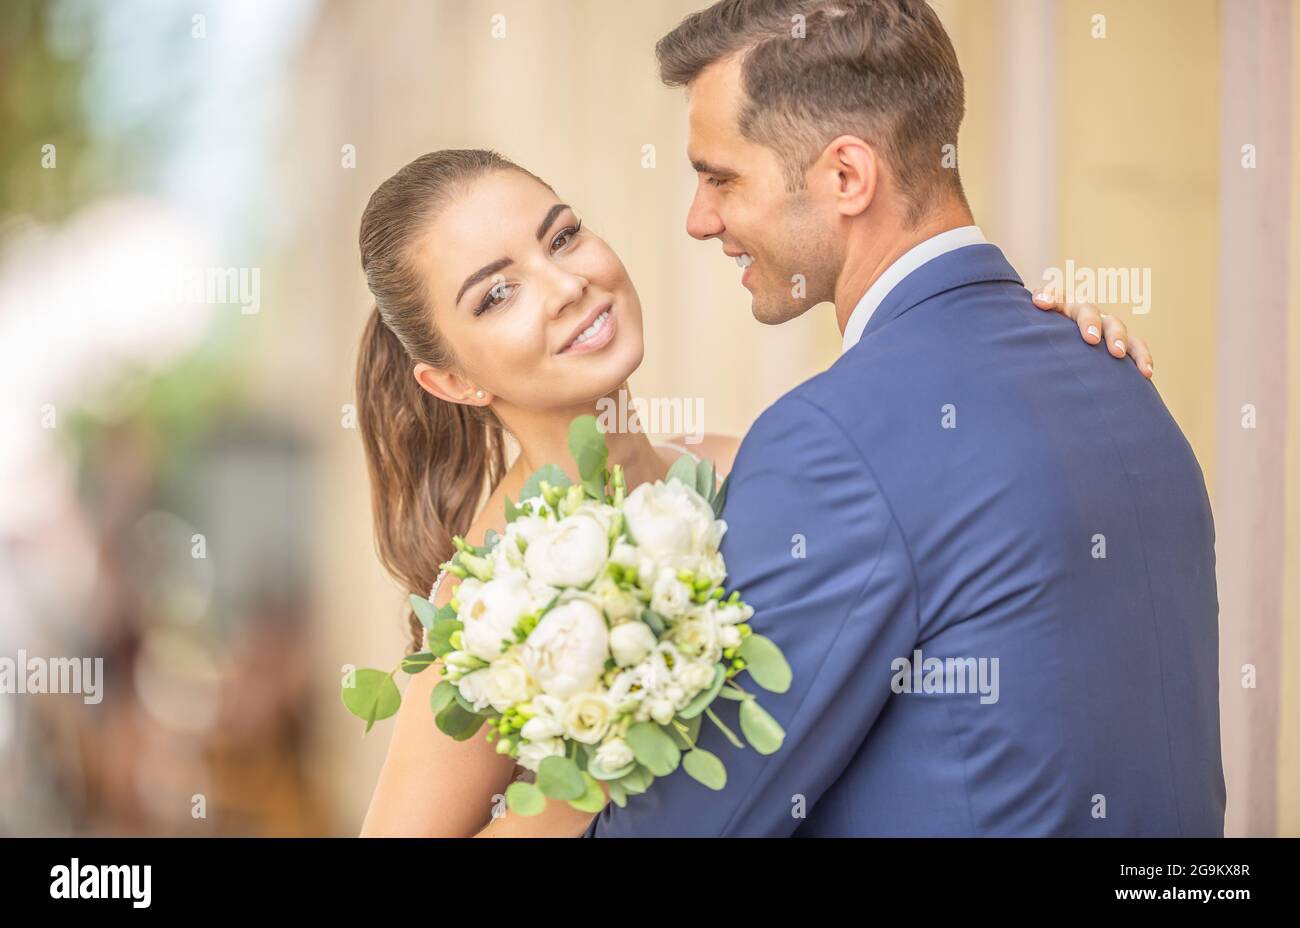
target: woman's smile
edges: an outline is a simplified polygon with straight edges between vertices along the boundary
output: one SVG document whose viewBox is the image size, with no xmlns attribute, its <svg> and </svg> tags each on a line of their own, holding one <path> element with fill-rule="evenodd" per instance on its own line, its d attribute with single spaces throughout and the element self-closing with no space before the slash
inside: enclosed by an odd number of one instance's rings
<svg viewBox="0 0 1300 928">
<path fill-rule="evenodd" d="M 616 322 L 611 302 L 595 308 L 583 322 L 578 330 L 571 335 L 558 354 L 581 353 L 588 353 L 596 351 L 608 345 L 613 339 L 616 328 Z"/>
</svg>

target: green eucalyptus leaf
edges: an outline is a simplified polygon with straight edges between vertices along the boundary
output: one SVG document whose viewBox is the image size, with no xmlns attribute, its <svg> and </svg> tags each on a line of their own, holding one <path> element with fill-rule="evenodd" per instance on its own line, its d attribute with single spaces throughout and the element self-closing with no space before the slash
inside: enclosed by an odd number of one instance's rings
<svg viewBox="0 0 1300 928">
<path fill-rule="evenodd" d="M 438 656 L 431 652 L 425 651 L 404 656 L 402 660 L 401 669 L 408 674 L 412 675 L 417 674 L 428 668 L 436 661 Z"/>
<path fill-rule="evenodd" d="M 577 799 L 570 801 L 571 806 L 580 811 L 591 813 L 597 813 L 603 809 L 606 803 L 606 798 L 599 782 L 589 774 L 581 773 L 586 787 L 584 794 Z"/>
<path fill-rule="evenodd" d="M 726 671 L 722 665 L 718 663 L 715 667 L 714 679 L 709 687 L 699 693 L 681 710 L 677 713 L 678 717 L 685 719 L 691 719 L 700 715 L 706 707 L 710 705 L 721 689 L 726 678 Z"/>
<path fill-rule="evenodd" d="M 507 496 L 505 499 L 505 516 L 507 524 L 511 523 L 525 512 L 520 508 Z"/>
<path fill-rule="evenodd" d="M 697 486 L 696 471 L 697 466 L 694 458 L 690 454 L 680 456 L 670 468 L 666 478 L 666 482 L 675 479 L 692 489 Z"/>
<path fill-rule="evenodd" d="M 437 609 L 428 599 L 417 594 L 410 594 L 409 601 L 412 609 L 425 629 L 429 629 L 435 620 Z"/>
<path fill-rule="evenodd" d="M 348 710 L 366 722 L 366 733 L 370 730 L 375 721 L 385 719 L 395 714 L 400 707 L 401 695 L 390 673 L 368 668 L 357 669 L 352 676 L 353 686 L 344 686 L 341 691 L 342 701 Z"/>
<path fill-rule="evenodd" d="M 508 786 L 505 794 L 508 808 L 512 812 L 524 816 L 531 816 L 539 814 L 544 810 L 546 803 L 545 796 L 535 784 L 524 781 L 515 781 Z"/>
<path fill-rule="evenodd" d="M 456 686 L 451 682 L 443 678 L 434 688 L 430 696 L 430 704 L 432 712 L 436 715 L 449 704 L 455 700 Z"/>
<path fill-rule="evenodd" d="M 454 632 L 463 628 L 463 623 L 455 619 L 447 620 L 443 619 L 435 622 L 427 635 L 429 650 L 438 657 L 442 657 L 454 650 L 449 638 Z"/>
<path fill-rule="evenodd" d="M 547 797 L 572 801 L 585 795 L 588 787 L 580 769 L 575 762 L 567 757 L 559 756 L 549 756 L 538 765 L 536 780 L 537 786 Z"/>
<path fill-rule="evenodd" d="M 595 762 L 593 758 L 587 765 L 586 770 L 594 777 L 599 780 L 607 781 L 611 781 L 620 779 L 635 769 L 637 765 L 635 760 L 613 771 L 608 771 Z"/>
<path fill-rule="evenodd" d="M 722 790 L 726 784 L 726 768 L 722 761 L 714 754 L 701 748 L 697 748 L 688 752 L 683 756 L 682 765 L 688 774 L 701 783 L 713 790 Z"/>
<path fill-rule="evenodd" d="M 521 501 L 541 495 L 540 483 L 544 480 L 553 486 L 562 489 L 567 489 L 573 483 L 559 466 L 552 464 L 545 464 L 532 474 L 525 483 L 519 494 Z"/>
<path fill-rule="evenodd" d="M 609 797 L 615 804 L 621 808 L 625 807 L 627 802 L 627 794 L 620 782 L 616 781 L 606 782 L 606 787 L 609 793 Z"/>
<path fill-rule="evenodd" d="M 768 755 L 778 750 L 783 743 L 785 732 L 776 720 L 753 699 L 748 699 L 741 702 L 739 709 L 739 720 L 741 729 L 746 739 L 760 754 Z"/>
<path fill-rule="evenodd" d="M 696 469 L 696 479 L 695 490 L 707 501 L 712 499 L 715 486 L 715 469 L 712 461 L 706 459 L 699 462 Z"/>
<path fill-rule="evenodd" d="M 720 518 L 724 509 L 729 483 L 730 473 L 723 480 L 711 502 L 715 518 Z"/>
<path fill-rule="evenodd" d="M 613 782 L 617 782 L 627 795 L 638 795 L 647 791 L 655 778 L 649 770 L 637 763 L 632 771 L 618 780 Z"/>
<path fill-rule="evenodd" d="M 680 751 L 672 739 L 655 723 L 647 721 L 635 724 L 629 728 L 626 738 L 638 762 L 656 776 L 666 776 L 676 769 L 680 761 Z"/>
<path fill-rule="evenodd" d="M 642 610 L 640 619 L 651 628 L 657 638 L 662 637 L 666 629 L 666 620 L 656 612 L 647 608 Z"/>
<path fill-rule="evenodd" d="M 588 495 L 603 500 L 605 493 L 605 468 L 608 456 L 608 449 L 595 417 L 591 415 L 584 415 L 574 419 L 569 429 L 568 442 L 570 452 L 577 466 L 582 484 Z"/>
<path fill-rule="evenodd" d="M 737 653 L 746 663 L 746 670 L 758 685 L 771 692 L 782 693 L 789 691 L 792 679 L 792 669 L 778 646 L 767 637 L 753 633 L 741 643 Z"/>
<path fill-rule="evenodd" d="M 468 710 L 459 703 L 454 697 L 435 717 L 437 727 L 445 734 L 458 741 L 467 740 L 478 732 L 485 720 L 483 716 Z"/>
</svg>

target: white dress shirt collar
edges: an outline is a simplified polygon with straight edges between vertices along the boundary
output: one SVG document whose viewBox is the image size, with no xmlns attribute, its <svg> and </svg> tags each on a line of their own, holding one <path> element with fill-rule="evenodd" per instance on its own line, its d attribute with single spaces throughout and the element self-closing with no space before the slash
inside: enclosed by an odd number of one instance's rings
<svg viewBox="0 0 1300 928">
<path fill-rule="evenodd" d="M 986 239 L 979 228 L 973 224 L 942 232 L 919 243 L 894 261 L 871 285 L 859 301 L 848 319 L 843 334 L 842 353 L 847 351 L 859 341 L 872 315 L 889 293 L 906 277 L 926 263 L 946 253 L 966 246 L 985 243 Z"/>
</svg>

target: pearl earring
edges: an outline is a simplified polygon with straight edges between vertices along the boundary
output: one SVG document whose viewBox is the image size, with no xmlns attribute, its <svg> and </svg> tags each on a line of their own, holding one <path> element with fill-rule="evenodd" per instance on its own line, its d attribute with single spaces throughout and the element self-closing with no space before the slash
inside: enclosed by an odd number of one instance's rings
<svg viewBox="0 0 1300 928">
<path fill-rule="evenodd" d="M 485 397 L 485 393 L 482 389 L 478 389 L 475 394 L 477 399 L 482 399 Z"/>
</svg>

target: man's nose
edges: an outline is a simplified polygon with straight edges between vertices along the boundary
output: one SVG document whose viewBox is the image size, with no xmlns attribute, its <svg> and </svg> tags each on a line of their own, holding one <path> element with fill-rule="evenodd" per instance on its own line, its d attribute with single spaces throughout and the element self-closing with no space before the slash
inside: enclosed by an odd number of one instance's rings
<svg viewBox="0 0 1300 928">
<path fill-rule="evenodd" d="M 724 227 L 720 217 L 702 190 L 697 190 L 688 213 L 686 227 L 688 234 L 697 239 L 704 240 L 718 235 L 723 231 Z"/>
</svg>

